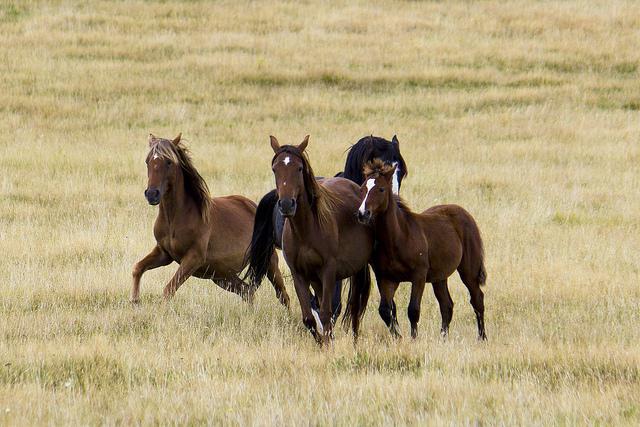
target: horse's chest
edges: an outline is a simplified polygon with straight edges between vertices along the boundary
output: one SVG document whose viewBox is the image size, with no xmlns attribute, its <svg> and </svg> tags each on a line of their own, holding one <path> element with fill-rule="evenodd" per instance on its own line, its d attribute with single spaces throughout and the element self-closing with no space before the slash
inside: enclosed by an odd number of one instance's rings
<svg viewBox="0 0 640 427">
<path fill-rule="evenodd" d="M 286 260 L 291 269 L 295 269 L 296 271 L 307 275 L 311 272 L 317 273 L 318 268 L 322 266 L 323 262 L 323 258 L 319 252 L 312 247 L 303 245 L 294 249 L 293 248 L 289 249 L 285 247 L 284 252 Z"/>
<path fill-rule="evenodd" d="M 184 242 L 174 236 L 175 233 L 168 232 L 164 233 L 155 236 L 159 245 L 164 251 L 170 255 L 173 260 L 179 263 L 189 249 L 184 243 Z"/>
</svg>

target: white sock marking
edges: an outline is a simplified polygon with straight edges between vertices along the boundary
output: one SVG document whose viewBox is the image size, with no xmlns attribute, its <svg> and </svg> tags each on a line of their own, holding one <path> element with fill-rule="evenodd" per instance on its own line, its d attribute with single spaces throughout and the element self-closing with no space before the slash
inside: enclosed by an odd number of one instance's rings
<svg viewBox="0 0 640 427">
<path fill-rule="evenodd" d="M 372 188 L 374 188 L 375 184 L 375 179 L 371 178 L 369 179 L 368 179 L 366 184 L 367 188 L 367 192 L 363 201 L 359 208 L 359 212 L 363 214 L 364 214 L 365 210 L 365 204 L 369 194 Z"/>
<path fill-rule="evenodd" d="M 394 173 L 392 183 L 392 188 L 393 194 L 398 195 L 399 193 L 399 180 L 400 170 L 398 167 L 398 162 L 393 162 L 393 166 L 396 166 L 396 170 Z"/>
<path fill-rule="evenodd" d="M 317 332 L 321 334 L 324 332 L 322 324 L 320 320 L 318 312 L 316 310 L 312 309 L 312 314 L 315 320 L 316 324 Z"/>
</svg>

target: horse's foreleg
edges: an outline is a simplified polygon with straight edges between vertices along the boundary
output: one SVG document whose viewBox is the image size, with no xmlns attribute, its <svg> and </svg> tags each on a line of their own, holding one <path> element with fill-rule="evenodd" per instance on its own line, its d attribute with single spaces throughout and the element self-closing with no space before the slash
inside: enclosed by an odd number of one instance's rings
<svg viewBox="0 0 640 427">
<path fill-rule="evenodd" d="M 454 304 L 449 292 L 446 278 L 445 280 L 433 283 L 433 290 L 439 304 L 442 319 L 441 332 L 442 337 L 446 337 L 448 335 L 449 327 L 452 317 Z"/>
<path fill-rule="evenodd" d="M 272 284 L 275 290 L 277 297 L 282 305 L 284 305 L 288 310 L 290 301 L 288 294 L 285 287 L 283 278 L 278 266 L 278 257 L 274 249 L 271 259 L 267 274 L 268 279 Z"/>
<path fill-rule="evenodd" d="M 418 324 L 420 316 L 420 312 L 421 302 L 426 281 L 426 274 L 420 275 L 416 279 L 412 280 L 412 286 L 410 300 L 408 308 L 408 315 L 411 325 L 411 335 L 413 339 L 417 338 L 418 330 Z"/>
<path fill-rule="evenodd" d="M 150 253 L 134 265 L 132 272 L 132 277 L 133 279 L 130 300 L 133 303 L 139 303 L 139 291 L 141 278 L 144 272 L 153 269 L 170 264 L 173 260 L 171 258 L 160 246 L 156 245 Z"/>
<path fill-rule="evenodd" d="M 292 274 L 294 282 L 294 287 L 300 304 L 302 315 L 302 319 L 304 324 L 310 331 L 318 343 L 321 343 L 322 325 L 316 321 L 315 317 L 313 316 L 310 301 L 311 295 L 308 283 L 303 276 L 298 273 L 292 271 Z"/>
<path fill-rule="evenodd" d="M 324 328 L 323 340 L 326 344 L 333 337 L 332 310 L 332 306 L 335 289 L 336 269 L 335 262 L 326 262 L 321 273 L 322 291 L 322 298 L 320 302 L 320 319 Z"/>
<path fill-rule="evenodd" d="M 394 338 L 402 338 L 396 314 L 394 296 L 399 284 L 396 282 L 381 278 L 377 278 L 378 287 L 381 297 L 378 311 L 380 316 L 389 329 Z"/>
<path fill-rule="evenodd" d="M 164 288 L 163 295 L 166 301 L 167 300 L 171 299 L 174 295 L 179 287 L 201 266 L 204 260 L 204 257 L 193 252 L 189 252 L 183 258 L 177 271 Z"/>
</svg>

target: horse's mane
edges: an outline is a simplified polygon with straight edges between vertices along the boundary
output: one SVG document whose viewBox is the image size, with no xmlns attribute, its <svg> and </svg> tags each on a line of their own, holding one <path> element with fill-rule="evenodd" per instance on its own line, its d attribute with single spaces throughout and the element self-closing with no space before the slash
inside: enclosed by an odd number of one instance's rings
<svg viewBox="0 0 640 427">
<path fill-rule="evenodd" d="M 362 138 L 350 147 L 345 163 L 343 177 L 356 183 L 361 186 L 364 181 L 364 177 L 362 173 L 362 165 L 371 160 L 371 155 L 375 148 L 382 151 L 391 147 L 394 154 L 396 155 L 402 178 L 405 178 L 408 174 L 408 170 L 405 161 L 396 145 L 384 138 L 371 135 Z M 392 159 L 381 159 L 391 164 Z"/>
<path fill-rule="evenodd" d="M 319 184 L 316 179 L 308 158 L 305 152 L 301 152 L 296 146 L 288 145 L 283 145 L 277 152 L 271 162 L 282 153 L 288 153 L 300 159 L 303 164 L 303 180 L 306 196 L 313 213 L 316 215 L 319 223 L 323 226 L 328 223 L 333 214 L 336 210 L 337 205 L 339 202 L 339 197 L 333 192 Z"/>
<path fill-rule="evenodd" d="M 362 171 L 365 180 L 371 178 L 376 178 L 389 172 L 393 169 L 393 165 L 388 164 L 380 159 L 375 159 L 364 164 Z M 407 202 L 398 195 L 394 194 L 392 196 L 396 203 L 399 209 L 404 213 L 411 214 L 413 213 Z"/>
<path fill-rule="evenodd" d="M 189 196 L 193 198 L 197 205 L 202 218 L 206 221 L 208 221 L 212 202 L 208 187 L 205 181 L 196 169 L 192 161 L 189 150 L 180 142 L 176 144 L 169 140 L 161 138 L 154 138 L 152 142 L 150 150 L 147 156 L 147 161 L 156 155 L 162 158 L 170 160 L 174 162 L 180 166 L 184 177 L 185 190 Z"/>
</svg>

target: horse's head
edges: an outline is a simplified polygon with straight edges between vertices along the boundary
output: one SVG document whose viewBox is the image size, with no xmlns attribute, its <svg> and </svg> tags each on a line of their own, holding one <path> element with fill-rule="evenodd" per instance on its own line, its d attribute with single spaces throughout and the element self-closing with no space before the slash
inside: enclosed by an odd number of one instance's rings
<svg viewBox="0 0 640 427">
<path fill-rule="evenodd" d="M 272 169 L 275 177 L 277 194 L 279 199 L 278 203 L 278 207 L 281 213 L 285 217 L 291 217 L 295 215 L 298 201 L 301 194 L 304 195 L 305 189 L 305 176 L 307 165 L 303 154 L 308 142 L 309 136 L 307 135 L 299 146 L 286 145 L 281 147 L 274 136 L 270 136 L 271 146 L 275 153 L 275 155 L 272 160 Z"/>
<path fill-rule="evenodd" d="M 158 138 L 151 134 L 149 136 L 149 144 L 150 150 L 146 158 L 148 177 L 148 184 L 144 194 L 150 206 L 159 204 L 163 196 L 172 186 L 179 168 L 179 163 L 175 148 L 179 144 L 181 137 L 181 133 L 173 140 Z"/>
<path fill-rule="evenodd" d="M 394 135 L 390 143 L 381 138 L 372 144 L 370 153 L 365 160 L 366 162 L 370 162 L 376 159 L 379 159 L 386 163 L 396 166 L 392 181 L 392 188 L 393 194 L 399 194 L 399 190 L 403 179 L 407 174 L 406 164 L 400 152 L 398 137 Z"/>
<path fill-rule="evenodd" d="M 343 176 L 355 182 L 359 185 L 364 183 L 364 176 L 361 171 L 365 163 L 379 159 L 386 163 L 397 165 L 395 176 L 393 183 L 393 193 L 398 195 L 403 178 L 409 173 L 405 162 L 400 152 L 398 137 L 394 135 L 391 141 L 381 137 L 371 135 L 362 138 L 354 145 L 350 148 L 345 165 Z"/>
<path fill-rule="evenodd" d="M 359 223 L 368 224 L 379 214 L 385 212 L 388 208 L 393 193 L 394 177 L 398 166 L 385 163 L 380 160 L 375 160 L 364 165 L 364 171 L 365 181 L 361 188 L 361 193 L 362 201 L 357 214 Z"/>
</svg>

